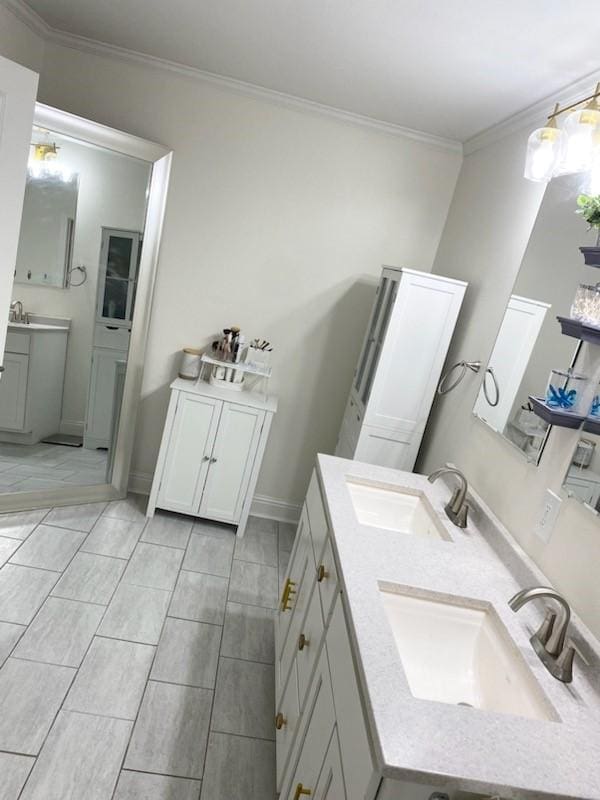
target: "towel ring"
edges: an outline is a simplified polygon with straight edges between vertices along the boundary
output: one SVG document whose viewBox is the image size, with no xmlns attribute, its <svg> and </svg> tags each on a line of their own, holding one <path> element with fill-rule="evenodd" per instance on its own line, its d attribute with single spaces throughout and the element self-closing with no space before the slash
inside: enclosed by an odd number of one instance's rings
<svg viewBox="0 0 600 800">
<path fill-rule="evenodd" d="M 438 385 L 437 392 L 440 395 L 444 395 L 450 392 L 458 386 L 464 378 L 468 369 L 477 374 L 480 370 L 481 366 L 481 361 L 467 361 L 463 360 L 456 363 L 442 376 Z M 448 385 L 446 385 L 453 372 L 459 368 L 461 370 L 457 378 Z"/>
<path fill-rule="evenodd" d="M 498 405 L 500 398 L 500 392 L 498 383 L 494 373 L 492 367 L 488 367 L 485 371 L 483 383 L 483 389 L 484 395 L 486 400 L 490 406 L 495 407 Z M 487 382 L 487 378 L 488 372 L 491 377 L 495 392 L 495 400 L 493 401 L 491 400 L 488 392 Z"/>
</svg>

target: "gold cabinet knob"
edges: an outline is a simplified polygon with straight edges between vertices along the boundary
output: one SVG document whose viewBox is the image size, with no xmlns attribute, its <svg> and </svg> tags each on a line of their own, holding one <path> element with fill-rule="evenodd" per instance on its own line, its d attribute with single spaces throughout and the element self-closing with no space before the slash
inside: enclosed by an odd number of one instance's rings
<svg viewBox="0 0 600 800">
<path fill-rule="evenodd" d="M 309 796 L 312 794 L 311 790 L 304 787 L 302 783 L 299 783 L 296 788 L 294 796 L 294 800 L 299 800 L 301 796 Z"/>
<path fill-rule="evenodd" d="M 302 634 L 299 636 L 298 643 L 298 650 L 302 652 L 304 648 L 309 646 L 310 643 L 308 639 L 307 640 L 305 636 L 306 635 Z"/>
<path fill-rule="evenodd" d="M 317 578 L 318 582 L 322 582 L 325 579 L 329 577 L 329 573 L 330 572 L 326 571 L 325 567 L 322 563 L 318 569 L 317 574 Z"/>
<path fill-rule="evenodd" d="M 286 611 L 291 609 L 290 601 L 292 595 L 296 594 L 296 588 L 295 590 L 296 583 L 288 578 L 286 581 L 282 595 L 281 602 L 281 610 Z"/>
<path fill-rule="evenodd" d="M 275 720 L 275 726 L 277 730 L 281 730 L 286 723 L 287 721 L 281 712 L 280 712 L 276 715 Z"/>
</svg>

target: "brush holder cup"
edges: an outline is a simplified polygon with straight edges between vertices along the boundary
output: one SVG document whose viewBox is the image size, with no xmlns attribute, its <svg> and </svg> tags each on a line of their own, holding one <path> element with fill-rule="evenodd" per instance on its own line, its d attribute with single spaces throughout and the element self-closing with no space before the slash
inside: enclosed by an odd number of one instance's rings
<svg viewBox="0 0 600 800">
<path fill-rule="evenodd" d="M 271 352 L 266 350 L 262 350 L 251 345 L 247 348 L 246 363 L 253 365 L 257 367 L 262 367 L 266 368 L 270 366 L 271 360 Z"/>
<path fill-rule="evenodd" d="M 589 408 L 584 408 L 586 392 L 589 380 L 587 376 L 576 373 L 571 369 L 564 370 L 554 369 L 550 374 L 545 397 L 546 406 L 552 409 L 579 415 L 587 415 Z"/>
</svg>

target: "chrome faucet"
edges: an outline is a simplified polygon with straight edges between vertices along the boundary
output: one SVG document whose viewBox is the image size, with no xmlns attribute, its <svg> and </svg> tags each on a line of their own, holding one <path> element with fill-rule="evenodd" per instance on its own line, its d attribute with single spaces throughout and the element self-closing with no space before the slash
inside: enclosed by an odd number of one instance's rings
<svg viewBox="0 0 600 800">
<path fill-rule="evenodd" d="M 517 611 L 529 601 L 541 598 L 547 598 L 555 600 L 559 605 L 559 610 L 558 614 L 551 609 L 547 609 L 544 620 L 539 628 L 530 640 L 533 648 L 545 667 L 554 677 L 563 682 L 568 683 L 572 682 L 572 668 L 575 650 L 572 646 L 565 646 L 566 636 L 571 614 L 570 608 L 567 602 L 563 597 L 550 587 L 534 587 L 520 591 L 509 600 L 509 605 L 513 611 Z"/>
<path fill-rule="evenodd" d="M 10 321 L 15 322 L 24 322 L 26 319 L 26 314 L 24 314 L 23 305 L 22 301 L 16 300 L 10 303 L 10 313 L 9 317 Z"/>
<path fill-rule="evenodd" d="M 455 490 L 450 500 L 445 507 L 446 516 L 457 526 L 461 528 L 465 528 L 467 524 L 468 506 L 466 502 L 466 497 L 468 486 L 466 478 L 461 471 L 453 467 L 445 467 L 437 470 L 429 475 L 428 480 L 431 483 L 444 474 L 452 474 L 456 475 L 460 482 L 460 486 Z"/>
</svg>

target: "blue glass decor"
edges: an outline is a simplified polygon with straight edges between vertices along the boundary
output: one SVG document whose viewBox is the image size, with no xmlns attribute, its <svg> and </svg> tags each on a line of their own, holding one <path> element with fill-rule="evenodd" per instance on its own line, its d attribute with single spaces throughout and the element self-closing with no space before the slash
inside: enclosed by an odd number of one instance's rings
<svg viewBox="0 0 600 800">
<path fill-rule="evenodd" d="M 547 389 L 546 398 L 547 405 L 551 408 L 557 408 L 565 410 L 570 410 L 574 407 L 577 397 L 577 391 L 574 389 L 566 389 L 562 387 L 557 388 L 550 384 L 549 384 Z"/>
</svg>

